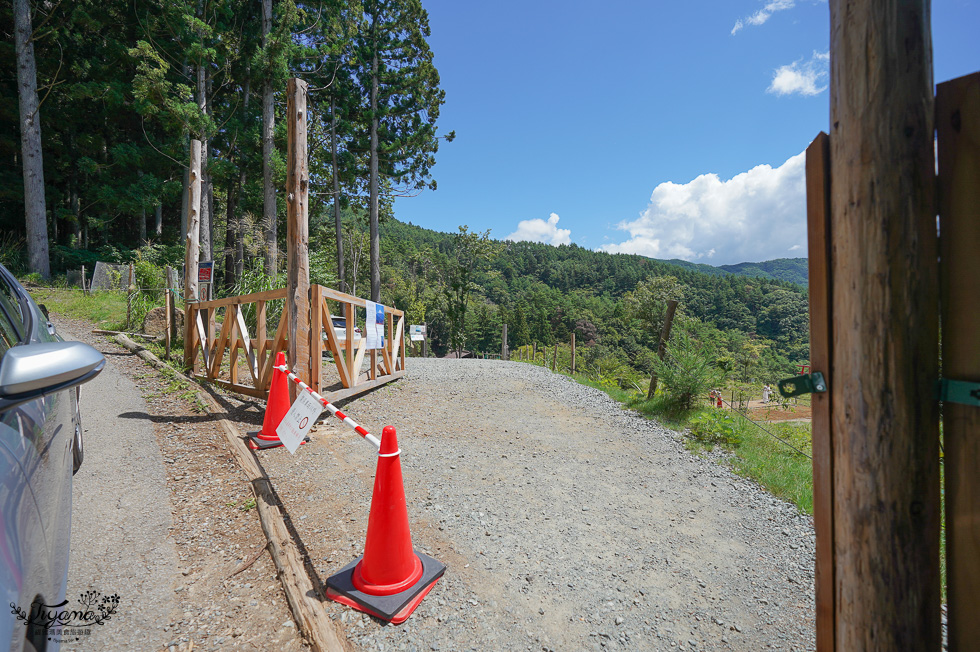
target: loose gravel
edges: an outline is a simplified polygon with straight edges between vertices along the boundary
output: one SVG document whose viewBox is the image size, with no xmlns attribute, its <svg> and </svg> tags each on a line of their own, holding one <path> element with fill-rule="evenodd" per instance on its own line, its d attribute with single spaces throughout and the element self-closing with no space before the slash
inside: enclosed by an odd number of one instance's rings
<svg viewBox="0 0 980 652">
<path fill-rule="evenodd" d="M 385 424 L 397 427 L 414 546 L 448 565 L 446 573 L 408 622 L 395 627 L 332 602 L 325 607 L 359 650 L 598 650 L 604 648 L 646 650 L 814 650 L 814 538 L 812 519 L 711 459 L 696 457 L 684 449 L 678 434 L 621 407 L 603 393 L 532 365 L 502 361 L 409 359 L 409 376 L 346 404 L 345 411 L 378 436 Z M 363 552 L 377 450 L 327 414 L 309 443 L 292 456 L 282 448 L 258 453 L 321 580 Z"/>
</svg>

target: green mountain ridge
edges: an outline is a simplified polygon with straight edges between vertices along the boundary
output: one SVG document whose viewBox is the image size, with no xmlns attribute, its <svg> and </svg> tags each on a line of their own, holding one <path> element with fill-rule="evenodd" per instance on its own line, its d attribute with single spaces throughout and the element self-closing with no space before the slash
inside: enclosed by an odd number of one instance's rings
<svg viewBox="0 0 980 652">
<path fill-rule="evenodd" d="M 676 265 L 690 270 L 712 275 L 722 276 L 726 274 L 733 274 L 784 281 L 806 286 L 808 282 L 808 258 L 781 258 L 760 262 L 746 262 L 730 265 L 713 266 L 700 263 L 695 263 L 678 259 L 661 260 L 660 262 Z"/>
</svg>

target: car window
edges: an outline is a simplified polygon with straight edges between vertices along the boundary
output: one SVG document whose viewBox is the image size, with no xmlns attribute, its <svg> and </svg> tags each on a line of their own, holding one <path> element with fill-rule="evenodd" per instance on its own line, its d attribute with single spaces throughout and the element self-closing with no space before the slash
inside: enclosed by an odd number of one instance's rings
<svg viewBox="0 0 980 652">
<path fill-rule="evenodd" d="M 25 326 L 20 304 L 16 293 L 4 277 L 0 275 L 0 353 L 5 352 L 9 347 L 18 343 L 24 338 Z"/>
</svg>

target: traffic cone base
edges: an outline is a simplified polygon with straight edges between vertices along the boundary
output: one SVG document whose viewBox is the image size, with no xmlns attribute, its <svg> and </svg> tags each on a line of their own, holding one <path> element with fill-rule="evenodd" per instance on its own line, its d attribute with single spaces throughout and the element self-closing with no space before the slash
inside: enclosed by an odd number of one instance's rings
<svg viewBox="0 0 980 652">
<path fill-rule="evenodd" d="M 415 554 L 421 565 L 421 573 L 415 581 L 402 591 L 386 595 L 375 595 L 361 591 L 355 586 L 354 577 L 357 568 L 363 557 L 359 557 L 349 564 L 336 574 L 328 578 L 326 596 L 332 600 L 398 625 L 407 619 L 445 571 L 445 565 L 438 561 L 416 550 Z"/>
<path fill-rule="evenodd" d="M 251 450 L 264 450 L 284 446 L 278 436 L 273 439 L 269 439 L 262 436 L 261 433 L 256 432 L 248 433 L 247 443 Z M 311 441 L 309 437 L 306 437 L 301 443 L 301 445 Z"/>
</svg>

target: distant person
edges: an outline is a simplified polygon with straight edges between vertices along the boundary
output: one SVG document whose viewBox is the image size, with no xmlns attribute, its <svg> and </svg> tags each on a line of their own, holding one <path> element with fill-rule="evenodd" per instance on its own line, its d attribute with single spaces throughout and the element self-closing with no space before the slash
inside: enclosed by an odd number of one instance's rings
<svg viewBox="0 0 980 652">
<path fill-rule="evenodd" d="M 765 384 L 763 388 L 763 403 L 769 403 L 770 399 L 771 390 L 768 384 Z"/>
</svg>

